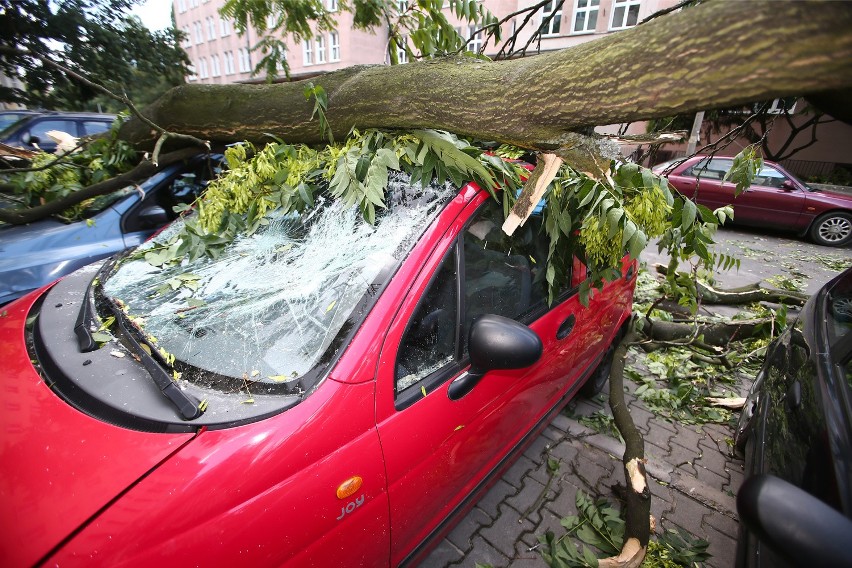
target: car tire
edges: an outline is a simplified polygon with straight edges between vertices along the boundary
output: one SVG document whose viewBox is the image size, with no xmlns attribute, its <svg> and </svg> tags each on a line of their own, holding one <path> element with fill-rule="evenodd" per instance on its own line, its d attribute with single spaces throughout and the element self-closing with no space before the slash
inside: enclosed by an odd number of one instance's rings
<svg viewBox="0 0 852 568">
<path fill-rule="evenodd" d="M 825 246 L 839 247 L 848 244 L 852 239 L 852 214 L 841 211 L 833 211 L 825 214 L 817 218 L 813 223 L 809 232 L 811 239 L 816 243 Z"/>
<path fill-rule="evenodd" d="M 611 369 L 616 347 L 619 341 L 620 335 L 618 335 L 609 347 L 600 362 L 586 382 L 579 391 L 582 397 L 591 398 L 601 393 L 608 380 Z"/>
</svg>

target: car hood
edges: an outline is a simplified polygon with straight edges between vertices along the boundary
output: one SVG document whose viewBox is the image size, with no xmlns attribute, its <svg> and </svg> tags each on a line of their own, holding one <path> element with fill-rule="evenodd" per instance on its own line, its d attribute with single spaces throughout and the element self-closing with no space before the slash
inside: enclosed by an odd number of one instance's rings
<svg viewBox="0 0 852 568">
<path fill-rule="evenodd" d="M 52 392 L 33 367 L 25 342 L 24 330 L 29 309 L 39 295 L 32 294 L 5 307 L 0 315 L 0 360 L 4 361 L 0 399 L 3 411 L 0 415 L 0 500 L 3 504 L 0 523 L 4 527 L 0 547 L 0 566 L 30 566 L 38 562 L 130 487 L 194 437 L 191 433 L 167 434 L 145 433 L 122 428 L 94 419 L 69 405 Z"/>
</svg>

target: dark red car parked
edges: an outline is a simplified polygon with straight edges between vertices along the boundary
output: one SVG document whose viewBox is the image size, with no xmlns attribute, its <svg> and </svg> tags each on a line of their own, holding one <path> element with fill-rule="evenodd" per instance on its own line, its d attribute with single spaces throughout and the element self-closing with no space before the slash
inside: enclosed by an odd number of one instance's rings
<svg viewBox="0 0 852 568">
<path fill-rule="evenodd" d="M 637 263 L 624 260 L 623 275 L 581 306 L 577 293 L 586 269 L 575 260 L 566 288 L 549 307 L 545 275 L 548 246 L 540 232 L 542 217 L 534 216 L 510 238 L 501 232 L 502 206 L 472 183 L 459 188 L 449 182 L 423 187 L 400 174 L 391 178 L 387 206 L 370 226 L 357 209 L 324 197 L 307 213 L 280 215 L 254 233 L 239 237 L 215 260 L 205 256 L 159 270 L 140 258 L 81 270 L 7 305 L 0 320 L 0 358 L 3 362 L 0 423 L 0 566 L 223 567 L 336 567 L 414 565 L 441 539 L 583 385 L 601 388 L 614 342 L 631 310 Z M 152 256 L 176 230 L 173 226 L 142 247 Z M 113 338 L 92 339 L 98 321 L 112 320 Z"/>
<path fill-rule="evenodd" d="M 734 223 L 753 226 L 795 231 L 800 236 L 807 236 L 817 244 L 837 247 L 847 245 L 852 239 L 852 196 L 844 194 L 814 189 L 798 179 L 776 163 L 766 161 L 750 187 L 735 198 L 736 185 L 724 179 L 727 172 L 731 169 L 733 158 L 696 156 L 680 163 L 673 161 L 653 166 L 652 171 L 661 175 L 666 175 L 670 183 L 678 192 L 713 210 L 726 205 L 732 205 L 734 210 Z"/>
</svg>

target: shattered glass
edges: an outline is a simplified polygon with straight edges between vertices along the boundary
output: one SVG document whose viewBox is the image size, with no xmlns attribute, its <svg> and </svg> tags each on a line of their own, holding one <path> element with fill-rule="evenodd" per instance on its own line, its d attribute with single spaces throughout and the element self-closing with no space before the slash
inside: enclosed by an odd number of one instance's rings
<svg viewBox="0 0 852 568">
<path fill-rule="evenodd" d="M 256 383 L 285 383 L 293 381 L 334 356 L 334 350 L 343 347 L 335 339 L 346 335 L 360 319 L 365 299 L 377 293 L 446 202 L 458 192 L 451 183 L 422 187 L 400 172 L 390 177 L 386 208 L 378 213 L 375 226 L 368 224 L 356 207 L 344 208 L 339 201 L 320 196 L 315 207 L 301 214 L 270 215 L 270 223 L 252 235 L 237 237 L 216 260 L 204 257 L 160 270 L 140 259 L 125 262 L 102 286 L 105 294 L 124 303 L 133 317 L 141 318 L 144 330 L 179 361 L 204 371 L 198 380 L 243 379 Z M 181 228 L 177 223 L 143 246 L 143 250 L 165 243 Z M 162 289 L 183 274 L 190 286 Z"/>
</svg>

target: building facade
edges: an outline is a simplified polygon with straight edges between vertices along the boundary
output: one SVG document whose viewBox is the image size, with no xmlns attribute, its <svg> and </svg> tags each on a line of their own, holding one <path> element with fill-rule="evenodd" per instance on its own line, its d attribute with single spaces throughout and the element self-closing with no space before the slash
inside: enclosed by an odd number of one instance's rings
<svg viewBox="0 0 852 568">
<path fill-rule="evenodd" d="M 552 1 L 539 10 L 524 24 L 527 14 L 512 15 L 538 3 L 533 0 L 483 0 L 486 7 L 500 20 L 508 18 L 502 27 L 503 38 L 508 37 L 519 29 L 516 47 L 527 46 L 527 54 L 565 48 L 634 26 L 656 11 L 674 5 L 677 0 L 565 0 L 563 4 Z M 183 46 L 193 65 L 194 74 L 187 78 L 191 82 L 218 84 L 253 80 L 252 73 L 261 56 L 252 50 L 261 37 L 252 28 L 241 36 L 236 33 L 232 22 L 218 13 L 225 0 L 173 0 L 176 26 L 186 34 Z M 295 77 L 331 71 L 358 64 L 389 64 L 387 29 L 376 28 L 372 33 L 353 29 L 353 15 L 347 12 L 339 12 L 337 29 L 298 43 L 291 38 L 284 38 L 291 75 Z M 499 46 L 493 44 L 483 45 L 485 34 L 472 26 L 464 25 L 450 13 L 447 18 L 468 41 L 468 49 L 495 55 Z M 546 29 L 540 41 L 530 43 L 530 38 L 539 27 Z M 324 0 L 328 11 L 336 11 L 338 0 Z M 400 0 L 403 10 L 407 0 Z"/>
</svg>

